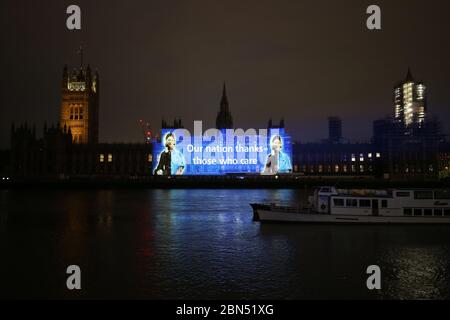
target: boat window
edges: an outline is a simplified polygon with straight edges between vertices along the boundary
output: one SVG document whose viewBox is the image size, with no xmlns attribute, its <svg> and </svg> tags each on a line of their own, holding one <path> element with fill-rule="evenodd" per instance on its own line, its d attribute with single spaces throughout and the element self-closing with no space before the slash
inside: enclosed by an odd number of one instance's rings
<svg viewBox="0 0 450 320">
<path fill-rule="evenodd" d="M 433 192 L 431 191 L 414 191 L 414 198 L 417 199 L 433 199 Z"/>
<path fill-rule="evenodd" d="M 387 200 L 382 200 L 381 203 L 381 207 L 383 208 L 387 208 L 388 204 L 387 205 Z"/>
<path fill-rule="evenodd" d="M 437 216 L 442 216 L 442 209 L 434 209 L 434 215 Z"/>
<path fill-rule="evenodd" d="M 371 207 L 371 205 L 370 200 L 363 199 L 365 200 L 359 200 L 361 201 L 359 203 L 360 207 Z"/>
<path fill-rule="evenodd" d="M 421 216 L 422 214 L 422 209 L 418 208 L 415 208 L 414 211 L 414 216 Z"/>
<path fill-rule="evenodd" d="M 404 208 L 404 215 L 411 216 L 412 214 L 412 209 L 410 208 Z"/>
<path fill-rule="evenodd" d="M 444 215 L 446 216 L 450 216 L 450 209 L 444 209 Z"/>
<path fill-rule="evenodd" d="M 349 207 L 357 207 L 357 199 L 346 199 L 346 206 Z"/>
<path fill-rule="evenodd" d="M 427 216 L 431 216 L 432 214 L 432 209 L 424 209 L 424 215 Z"/>
<path fill-rule="evenodd" d="M 333 198 L 334 204 L 334 206 L 339 207 L 340 207 L 344 206 L 344 199 L 338 198 L 334 199 Z"/>
<path fill-rule="evenodd" d="M 436 190 L 435 193 L 435 199 L 450 199 L 450 190 Z"/>
<path fill-rule="evenodd" d="M 400 192 L 396 192 L 396 196 L 399 197 L 408 197 L 410 196 L 410 192 L 406 191 L 398 191 Z"/>
</svg>

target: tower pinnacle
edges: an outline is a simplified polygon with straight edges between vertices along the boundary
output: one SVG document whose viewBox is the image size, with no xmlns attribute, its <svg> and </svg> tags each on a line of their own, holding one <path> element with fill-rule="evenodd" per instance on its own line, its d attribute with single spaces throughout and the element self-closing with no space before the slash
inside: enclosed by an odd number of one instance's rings
<svg viewBox="0 0 450 320">
<path fill-rule="evenodd" d="M 414 82 L 414 79 L 412 75 L 410 67 L 408 67 L 407 75 L 405 81 L 406 82 Z"/>
<path fill-rule="evenodd" d="M 229 106 L 227 94 L 226 89 L 226 85 L 224 81 L 223 86 L 223 88 L 222 95 L 220 103 L 220 109 L 217 115 L 216 120 L 216 128 L 219 129 L 224 129 L 233 128 L 233 122 L 231 114 L 229 110 Z"/>
</svg>

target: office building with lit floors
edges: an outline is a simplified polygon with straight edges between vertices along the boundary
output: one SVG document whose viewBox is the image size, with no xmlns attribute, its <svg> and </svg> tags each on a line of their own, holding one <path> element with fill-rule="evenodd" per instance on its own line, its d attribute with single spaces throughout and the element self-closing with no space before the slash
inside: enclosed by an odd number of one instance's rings
<svg viewBox="0 0 450 320">
<path fill-rule="evenodd" d="M 421 82 L 416 81 L 413 77 L 410 69 L 408 68 L 407 76 L 404 81 L 399 82 L 394 89 L 395 120 L 395 121 L 400 124 L 408 128 L 415 125 L 420 127 L 425 123 L 427 107 L 426 90 L 426 86 Z"/>
<path fill-rule="evenodd" d="M 427 117 L 427 96 L 426 87 L 423 82 L 416 81 L 413 77 L 409 67 L 406 78 L 394 87 L 394 116 L 374 121 L 373 126 L 373 144 L 384 154 L 383 161 L 384 178 L 395 179 L 433 180 L 439 178 L 439 156 L 440 145 L 444 143 L 444 137 L 441 133 L 439 121 L 435 118 L 431 119 Z"/>
</svg>

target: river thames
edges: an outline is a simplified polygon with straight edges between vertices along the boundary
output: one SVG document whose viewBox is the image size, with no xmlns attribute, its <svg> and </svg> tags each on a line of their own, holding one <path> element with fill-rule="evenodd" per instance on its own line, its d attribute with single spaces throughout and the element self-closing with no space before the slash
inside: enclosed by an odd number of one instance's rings
<svg viewBox="0 0 450 320">
<path fill-rule="evenodd" d="M 222 299 L 450 299 L 450 226 L 413 226 L 367 225 L 363 226 L 264 224 L 252 221 L 250 202 L 274 202 L 286 204 L 295 204 L 306 201 L 309 191 L 288 189 L 69 189 L 40 189 L 16 190 L 0 190 L 0 298 L 69 298 Z M 66 268 L 70 265 L 80 265 L 82 276 L 82 290 L 69 291 L 66 287 Z M 366 267 L 376 264 L 381 268 L 382 290 L 368 290 L 366 286 Z"/>
</svg>

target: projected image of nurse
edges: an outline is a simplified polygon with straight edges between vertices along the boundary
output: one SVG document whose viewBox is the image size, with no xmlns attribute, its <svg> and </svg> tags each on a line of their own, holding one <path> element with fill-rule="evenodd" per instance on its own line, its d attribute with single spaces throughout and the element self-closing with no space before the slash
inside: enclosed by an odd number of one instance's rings
<svg viewBox="0 0 450 320">
<path fill-rule="evenodd" d="M 169 133 L 164 136 L 165 148 L 160 154 L 159 157 L 159 161 L 157 166 L 155 170 L 156 175 L 182 175 L 185 167 L 185 160 L 183 154 L 175 148 L 176 140 L 174 133 Z"/>
<path fill-rule="evenodd" d="M 263 173 L 264 174 L 268 174 L 287 173 L 292 172 L 292 167 L 290 159 L 288 155 L 282 151 L 283 144 L 281 136 L 276 135 L 271 138 L 270 144 L 271 148 L 271 153 L 268 155 Z"/>
</svg>

